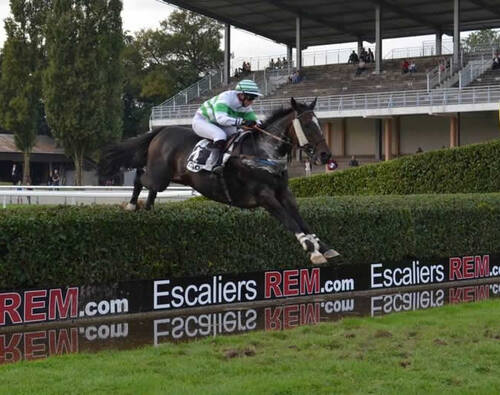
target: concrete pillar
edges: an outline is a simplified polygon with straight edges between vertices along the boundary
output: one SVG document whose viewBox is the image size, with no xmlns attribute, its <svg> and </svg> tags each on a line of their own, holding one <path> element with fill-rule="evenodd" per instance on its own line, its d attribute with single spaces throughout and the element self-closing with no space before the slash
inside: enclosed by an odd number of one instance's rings
<svg viewBox="0 0 500 395">
<path fill-rule="evenodd" d="M 386 161 L 392 159 L 392 118 L 386 118 L 384 124 L 385 122 L 384 141 L 384 149 L 385 159 Z"/>
<path fill-rule="evenodd" d="M 297 16 L 296 19 L 296 67 L 299 71 L 302 67 L 302 20 L 301 16 Z"/>
<path fill-rule="evenodd" d="M 380 119 L 375 119 L 375 151 L 374 156 L 376 160 L 381 160 L 382 154 L 382 133 L 383 135 L 382 128 L 382 120 Z"/>
<path fill-rule="evenodd" d="M 450 148 L 457 147 L 458 145 L 458 117 L 455 115 L 450 118 Z"/>
<path fill-rule="evenodd" d="M 454 22 L 453 31 L 453 62 L 457 64 L 459 63 L 460 49 L 460 0 L 454 0 L 454 11 L 453 18 Z"/>
<path fill-rule="evenodd" d="M 291 45 L 287 45 L 287 57 L 288 69 L 288 73 L 290 76 L 293 65 L 292 52 L 292 47 Z"/>
<path fill-rule="evenodd" d="M 333 126 L 331 121 L 323 123 L 323 135 L 326 143 L 333 155 L 334 148 L 333 129 L 332 125 Z M 328 172 L 329 170 L 327 165 L 325 165 L 325 172 Z"/>
<path fill-rule="evenodd" d="M 435 39 L 435 45 L 436 51 L 435 55 L 442 55 L 442 33 L 440 32 L 436 32 Z"/>
<path fill-rule="evenodd" d="M 342 118 L 340 121 L 339 136 L 339 156 L 344 157 L 346 154 L 346 141 L 345 137 L 346 131 L 346 118 Z"/>
<path fill-rule="evenodd" d="M 400 133 L 401 123 L 401 119 L 399 116 L 394 118 L 393 127 L 393 151 L 392 151 L 395 156 L 398 157 L 400 156 Z"/>
<path fill-rule="evenodd" d="M 229 85 L 231 71 L 230 66 L 230 24 L 225 24 L 224 42 L 225 46 L 224 47 L 224 72 L 223 81 L 225 85 Z"/>
<path fill-rule="evenodd" d="M 381 65 L 382 63 L 382 48 L 381 13 L 381 5 L 377 4 L 375 7 L 375 36 L 376 46 L 375 51 L 376 49 L 375 56 L 375 72 L 380 73 L 382 69 Z"/>
<path fill-rule="evenodd" d="M 363 46 L 363 40 L 361 39 L 360 38 L 357 42 L 357 50 L 358 58 L 361 54 L 361 53 Z"/>
</svg>

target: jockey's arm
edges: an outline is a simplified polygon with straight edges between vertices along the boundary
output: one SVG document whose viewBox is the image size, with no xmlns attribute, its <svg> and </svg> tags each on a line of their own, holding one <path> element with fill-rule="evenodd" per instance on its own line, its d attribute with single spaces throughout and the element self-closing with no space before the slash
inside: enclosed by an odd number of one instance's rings
<svg viewBox="0 0 500 395">
<path fill-rule="evenodd" d="M 257 115 L 252 111 L 247 112 L 243 114 L 242 113 L 243 117 L 235 117 L 230 115 L 231 109 L 224 103 L 216 103 L 214 110 L 215 118 L 218 125 L 224 126 L 240 126 L 244 120 L 253 120 L 257 121 Z"/>
</svg>

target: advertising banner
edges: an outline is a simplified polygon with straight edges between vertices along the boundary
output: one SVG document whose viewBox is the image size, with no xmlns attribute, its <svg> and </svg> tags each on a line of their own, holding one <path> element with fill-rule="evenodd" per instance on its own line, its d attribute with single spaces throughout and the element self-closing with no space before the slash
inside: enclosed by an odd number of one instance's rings
<svg viewBox="0 0 500 395">
<path fill-rule="evenodd" d="M 292 298 L 286 304 L 265 306 L 228 307 L 222 310 L 188 312 L 184 310 L 181 314 L 170 314 L 163 316 L 150 316 L 137 318 L 127 317 L 91 323 L 85 322 L 68 322 L 68 326 L 55 328 L 37 329 L 14 327 L 0 334 L 0 364 L 44 358 L 51 356 L 71 353 L 99 351 L 105 349 L 128 349 L 148 345 L 157 345 L 163 343 L 182 342 L 197 338 L 241 334 L 259 330 L 272 331 L 289 329 L 304 325 L 311 325 L 327 321 L 333 321 L 350 316 L 378 316 L 396 312 L 422 310 L 450 304 L 479 301 L 500 296 L 500 279 L 498 282 L 469 285 L 447 285 L 417 290 L 391 289 L 382 293 L 358 295 L 352 294 L 329 300 L 294 303 Z"/>
<path fill-rule="evenodd" d="M 398 263 L 376 263 L 361 265 L 343 265 L 284 270 L 272 270 L 234 275 L 228 274 L 189 278 L 170 278 L 122 282 L 109 286 L 84 286 L 16 291 L 0 291 L 0 329 L 15 325 L 111 316 L 115 315 L 154 312 L 197 307 L 208 307 L 218 305 L 273 300 L 277 299 L 321 295 L 325 296 L 353 292 L 441 284 L 458 281 L 500 278 L 500 257 L 482 254 L 449 258 L 435 261 L 419 260 L 415 259 Z"/>
</svg>

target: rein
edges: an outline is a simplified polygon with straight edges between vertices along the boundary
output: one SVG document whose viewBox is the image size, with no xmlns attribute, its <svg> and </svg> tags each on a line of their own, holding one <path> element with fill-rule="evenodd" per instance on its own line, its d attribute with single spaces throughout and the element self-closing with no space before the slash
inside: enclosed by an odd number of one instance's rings
<svg viewBox="0 0 500 395">
<path fill-rule="evenodd" d="M 250 130 L 254 129 L 274 139 L 279 141 L 284 144 L 293 145 L 293 143 L 289 141 L 289 138 L 285 139 L 281 137 L 279 137 L 256 125 L 251 128 L 248 127 L 244 127 L 245 130 Z M 317 142 L 314 146 L 306 140 L 306 143 L 301 145 L 299 140 L 298 145 L 299 149 L 303 150 L 311 158 L 317 146 L 321 142 Z M 312 112 L 312 110 L 308 110 L 310 111 L 305 111 L 301 114 L 295 117 L 293 121 L 297 120 L 300 123 L 300 118 L 307 113 Z M 296 133 L 297 135 L 297 130 Z"/>
</svg>

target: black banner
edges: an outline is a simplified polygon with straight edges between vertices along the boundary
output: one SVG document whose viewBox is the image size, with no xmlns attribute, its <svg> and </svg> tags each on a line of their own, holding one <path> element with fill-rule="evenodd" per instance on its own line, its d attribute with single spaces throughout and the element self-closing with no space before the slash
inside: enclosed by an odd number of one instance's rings
<svg viewBox="0 0 500 395">
<path fill-rule="evenodd" d="M 49 356 L 81 352 L 92 352 L 107 349 L 129 349 L 147 345 L 156 345 L 167 342 L 181 342 L 203 337 L 246 333 L 257 330 L 281 330 L 328 321 L 333 321 L 349 316 L 377 316 L 397 312 L 427 309 L 450 304 L 479 301 L 500 296 L 500 280 L 499 282 L 462 286 L 442 286 L 408 291 L 388 290 L 384 293 L 369 295 L 349 295 L 329 300 L 323 300 L 301 303 L 289 303 L 292 299 L 285 304 L 266 306 L 228 309 L 176 314 L 169 313 L 165 316 L 135 318 L 126 316 L 120 321 L 88 323 L 69 323 L 70 327 L 32 330 L 11 327 L 8 332 L 0 333 L 0 364 L 44 358 Z"/>
<path fill-rule="evenodd" d="M 479 279 L 500 278 L 500 257 L 483 254 L 449 258 L 436 261 L 413 260 L 400 263 L 376 263 L 365 265 L 344 265 L 284 270 L 271 270 L 263 272 L 190 278 L 171 278 L 124 282 L 108 286 L 77 286 L 73 287 L 0 292 L 0 329 L 15 325 L 115 315 L 151 312 L 249 302 L 318 295 L 332 295 L 351 292 L 418 286 Z"/>
</svg>

